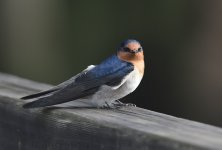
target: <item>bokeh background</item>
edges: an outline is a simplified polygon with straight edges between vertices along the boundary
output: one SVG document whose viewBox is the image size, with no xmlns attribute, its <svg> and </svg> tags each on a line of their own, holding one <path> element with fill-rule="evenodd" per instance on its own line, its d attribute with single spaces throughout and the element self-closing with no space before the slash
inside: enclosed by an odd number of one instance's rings
<svg viewBox="0 0 222 150">
<path fill-rule="evenodd" d="M 139 88 L 132 94 L 123 99 L 124 101 L 134 103 L 138 106 L 155 111 L 193 120 L 207 123 L 218 126 L 222 126 L 222 17 L 222 1 L 216 0 L 144 0 L 110 1 L 96 0 L 92 1 L 50 0 L 6 0 L 0 2 L 0 71 L 13 74 L 41 82 L 53 84 L 57 84 L 67 79 L 85 68 L 90 64 L 96 64 L 115 52 L 119 43 L 125 39 L 132 38 L 138 39 L 142 44 L 145 51 L 146 69 L 144 78 Z"/>
</svg>

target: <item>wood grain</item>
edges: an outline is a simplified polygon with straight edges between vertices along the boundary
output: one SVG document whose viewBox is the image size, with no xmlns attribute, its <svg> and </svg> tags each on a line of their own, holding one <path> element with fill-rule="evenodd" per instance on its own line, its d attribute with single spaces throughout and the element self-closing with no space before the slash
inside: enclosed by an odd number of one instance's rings
<svg viewBox="0 0 222 150">
<path fill-rule="evenodd" d="M 119 109 L 98 109 L 76 108 L 54 108 L 56 107 L 40 109 L 23 109 L 22 105 L 26 102 L 19 99 L 20 97 L 49 88 L 50 85 L 39 83 L 7 74 L 0 73 L 0 150 L 98 150 L 102 149 L 107 150 L 200 150 L 204 149 L 217 150 L 222 150 L 222 129 L 217 127 L 175 117 L 147 110 L 141 108 L 127 107 Z"/>
</svg>

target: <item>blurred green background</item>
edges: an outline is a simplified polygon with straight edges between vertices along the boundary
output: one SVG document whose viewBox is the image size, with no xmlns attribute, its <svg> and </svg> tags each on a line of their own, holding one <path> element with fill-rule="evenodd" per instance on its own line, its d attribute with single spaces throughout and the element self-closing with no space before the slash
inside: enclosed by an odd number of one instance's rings
<svg viewBox="0 0 222 150">
<path fill-rule="evenodd" d="M 160 0 L 154 1 L 148 0 L 132 1 L 134 0 L 120 1 L 99 1 L 43 0 L 7 0 L 0 2 L 0 37 L 1 41 L 0 50 L 0 71 L 9 73 L 41 82 L 53 84 L 57 84 L 69 78 L 85 68 L 90 64 L 96 64 L 115 52 L 117 47 L 121 41 L 130 38 L 134 38 L 141 41 L 145 51 L 146 69 L 144 78 L 139 88 L 132 94 L 123 99 L 127 102 L 135 103 L 137 106 L 164 113 L 216 125 L 222 126 L 222 41 L 222 1 L 212 0 Z"/>
</svg>

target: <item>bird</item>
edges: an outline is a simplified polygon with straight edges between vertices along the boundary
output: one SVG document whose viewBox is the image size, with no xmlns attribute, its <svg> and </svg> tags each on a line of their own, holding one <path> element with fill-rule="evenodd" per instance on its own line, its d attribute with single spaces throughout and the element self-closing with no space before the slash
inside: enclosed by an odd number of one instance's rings
<svg viewBox="0 0 222 150">
<path fill-rule="evenodd" d="M 84 70 L 78 74 L 72 77 L 66 81 L 59 84 L 45 91 L 22 97 L 23 100 L 28 100 L 28 102 L 23 105 L 23 108 L 35 108 L 55 106 L 62 107 L 69 107 L 67 106 L 81 107 L 114 108 L 131 105 L 129 104 L 121 103 L 120 99 L 126 96 L 134 91 L 139 85 L 144 75 L 145 64 L 144 61 L 144 52 L 142 47 L 139 41 L 134 39 L 128 39 L 122 42 L 121 42 L 117 49 L 115 54 L 112 55 L 97 65 L 90 65 Z"/>
</svg>

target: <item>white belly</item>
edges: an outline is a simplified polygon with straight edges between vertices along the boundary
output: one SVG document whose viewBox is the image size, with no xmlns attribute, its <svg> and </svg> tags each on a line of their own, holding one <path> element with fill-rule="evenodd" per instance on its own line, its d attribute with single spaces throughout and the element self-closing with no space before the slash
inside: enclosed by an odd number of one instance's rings
<svg viewBox="0 0 222 150">
<path fill-rule="evenodd" d="M 120 86 L 113 87 L 107 86 L 106 85 L 101 87 L 101 89 L 94 95 L 92 97 L 91 101 L 94 106 L 102 106 L 106 104 L 107 103 L 109 104 L 116 100 L 120 99 L 124 97 L 132 92 L 137 88 L 140 83 L 142 79 L 142 77 L 139 72 L 139 71 L 135 69 L 135 70 L 128 75 L 123 81 L 124 82 L 120 84 Z"/>
</svg>

